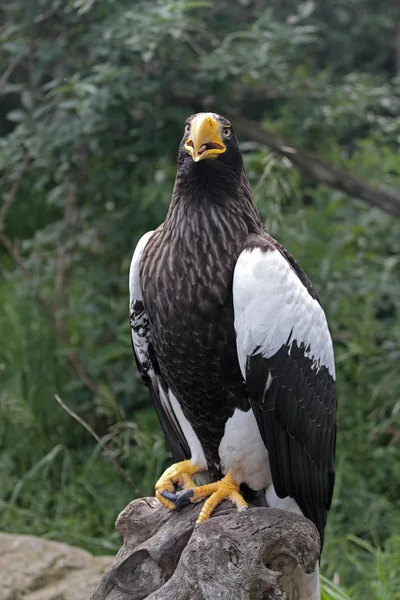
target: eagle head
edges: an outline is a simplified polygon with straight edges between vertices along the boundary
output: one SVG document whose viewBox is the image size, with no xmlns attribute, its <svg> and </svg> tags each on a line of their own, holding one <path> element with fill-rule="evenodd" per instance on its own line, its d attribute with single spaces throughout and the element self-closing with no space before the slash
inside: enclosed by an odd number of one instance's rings
<svg viewBox="0 0 400 600">
<path fill-rule="evenodd" d="M 215 159 L 230 155 L 232 152 L 240 154 L 238 143 L 231 124 L 227 119 L 215 113 L 197 113 L 190 116 L 185 122 L 184 136 L 181 142 L 181 151 L 184 151 L 186 157 L 190 157 L 195 163 L 209 159 Z"/>
</svg>

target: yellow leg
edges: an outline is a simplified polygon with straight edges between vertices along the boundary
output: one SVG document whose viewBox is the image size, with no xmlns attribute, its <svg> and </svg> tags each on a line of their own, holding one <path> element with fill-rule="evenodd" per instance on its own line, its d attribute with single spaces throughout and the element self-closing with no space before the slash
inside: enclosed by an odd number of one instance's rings
<svg viewBox="0 0 400 600">
<path fill-rule="evenodd" d="M 187 460 L 174 464 L 166 470 L 157 482 L 155 486 L 156 494 L 156 498 L 168 509 L 173 510 L 176 508 L 175 504 L 161 495 L 164 491 L 172 493 L 175 491 L 175 486 L 179 487 L 185 490 L 195 488 L 195 484 L 191 476 L 202 470 L 198 465 L 193 465 L 190 460 Z"/>
<path fill-rule="evenodd" d="M 229 471 L 220 481 L 197 487 L 190 488 L 190 497 L 188 492 L 182 494 L 189 497 L 191 502 L 196 502 L 203 498 L 208 497 L 202 509 L 196 522 L 199 525 L 208 519 L 217 506 L 224 500 L 230 500 L 239 510 L 243 510 L 247 509 L 248 505 L 240 493 L 240 486 L 233 478 Z"/>
</svg>

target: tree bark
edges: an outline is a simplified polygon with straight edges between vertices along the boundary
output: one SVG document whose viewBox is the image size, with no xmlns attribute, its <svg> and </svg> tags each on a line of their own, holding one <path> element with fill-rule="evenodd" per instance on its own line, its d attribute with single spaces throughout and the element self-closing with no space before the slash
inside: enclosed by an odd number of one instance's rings
<svg viewBox="0 0 400 600">
<path fill-rule="evenodd" d="M 294 579 L 294 574 L 297 567 L 309 573 L 314 571 L 320 552 L 319 535 L 314 525 L 302 516 L 276 509 L 252 507 L 245 513 L 239 513 L 227 501 L 217 508 L 210 520 L 195 528 L 195 521 L 202 507 L 198 504 L 192 504 L 180 511 L 167 511 L 155 498 L 143 498 L 131 502 L 118 517 L 116 527 L 123 537 L 123 546 L 91 596 L 92 600 L 298 600 L 299 594 Z"/>
</svg>

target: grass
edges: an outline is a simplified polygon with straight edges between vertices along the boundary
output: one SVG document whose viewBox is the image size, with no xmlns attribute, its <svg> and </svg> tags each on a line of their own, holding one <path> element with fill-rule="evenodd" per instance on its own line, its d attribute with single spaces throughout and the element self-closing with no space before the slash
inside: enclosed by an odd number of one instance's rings
<svg viewBox="0 0 400 600">
<path fill-rule="evenodd" d="M 117 459 L 130 474 L 135 484 L 134 488 L 127 484 L 85 429 L 71 418 L 56 402 L 55 393 L 64 394 L 75 410 L 86 418 L 93 406 L 76 400 L 81 394 L 68 391 L 70 378 L 74 376 L 64 360 L 62 351 L 47 320 L 31 299 L 14 293 L 14 302 L 8 301 L 11 283 L 0 286 L 4 310 L 0 317 L 0 328 L 7 343 L 1 346 L 0 367 L 2 382 L 0 396 L 0 530 L 45 536 L 81 546 L 95 553 L 116 552 L 120 540 L 114 529 L 115 516 L 134 497 L 152 494 L 153 482 L 166 463 L 167 454 L 160 432 L 152 432 L 154 416 L 143 409 L 140 416 L 141 428 L 135 423 L 118 422 L 114 426 L 104 439 L 113 439 L 113 451 Z"/>
<path fill-rule="evenodd" d="M 351 596 L 350 596 L 341 588 L 330 581 L 325 577 L 321 575 L 321 600 L 351 600 Z"/>
</svg>

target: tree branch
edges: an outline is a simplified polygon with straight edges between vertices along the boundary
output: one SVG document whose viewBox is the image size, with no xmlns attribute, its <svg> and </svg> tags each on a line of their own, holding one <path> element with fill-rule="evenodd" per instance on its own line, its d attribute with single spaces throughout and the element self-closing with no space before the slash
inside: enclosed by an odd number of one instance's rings
<svg viewBox="0 0 400 600">
<path fill-rule="evenodd" d="M 13 243 L 9 237 L 0 230 L 0 241 L 6 249 L 13 260 L 20 268 L 26 271 L 26 268 L 24 263 L 16 248 L 15 243 Z"/>
<path fill-rule="evenodd" d="M 249 138 L 261 144 L 266 145 L 279 154 L 286 157 L 295 165 L 310 175 L 319 182 L 341 191 L 351 196 L 356 197 L 372 205 L 393 216 L 400 217 L 400 195 L 388 190 L 374 186 L 344 169 L 332 165 L 311 151 L 299 148 L 279 137 L 261 128 L 260 125 L 244 117 L 240 117 L 235 120 L 235 128 L 241 136 Z"/>
<path fill-rule="evenodd" d="M 14 181 L 8 193 L 4 195 L 4 201 L 0 211 L 0 231 L 4 230 L 4 225 L 7 214 L 10 207 L 14 202 L 21 183 L 23 177 L 25 173 L 29 163 L 29 156 L 27 152 L 23 159 L 16 172 L 16 176 Z"/>
<path fill-rule="evenodd" d="M 9 192 L 5 195 L 3 204 L 0 209 L 0 242 L 6 249 L 13 260 L 25 273 L 28 278 L 31 279 L 31 275 L 27 269 L 16 247 L 15 243 L 8 237 L 4 231 L 5 222 L 9 209 L 16 199 L 17 194 L 23 177 L 28 167 L 30 158 L 28 154 L 25 154 L 24 158 L 19 166 L 13 183 Z M 67 346 L 71 346 L 65 322 L 63 318 L 60 304 L 62 297 L 63 287 L 65 276 L 65 268 L 67 240 L 59 245 L 59 247 L 56 271 L 54 297 L 53 304 L 53 321 L 57 337 L 61 341 Z M 75 370 L 78 376 L 82 381 L 93 393 L 97 393 L 97 386 L 86 372 L 77 352 L 69 351 L 67 357 L 70 363 Z M 65 234 L 68 235 L 68 227 L 71 221 L 73 208 L 76 201 L 76 184 L 71 181 L 68 188 L 68 195 L 64 215 L 64 222 Z M 49 309 L 48 303 L 40 298 L 38 298 L 39 303 L 46 314 Z"/>
<path fill-rule="evenodd" d="M 29 155 L 26 153 L 16 172 L 16 176 L 8 193 L 4 194 L 4 200 L 0 210 L 0 241 L 6 249 L 11 257 L 18 266 L 25 270 L 24 263 L 16 248 L 15 244 L 4 232 L 5 221 L 9 210 L 15 200 L 23 177 L 27 169 L 29 162 Z"/>
<path fill-rule="evenodd" d="M 67 195 L 64 207 L 63 228 L 57 254 L 56 270 L 55 277 L 53 305 L 53 311 L 56 333 L 60 338 L 65 336 L 66 329 L 65 319 L 62 310 L 66 304 L 65 298 L 68 294 L 64 292 L 63 287 L 66 273 L 67 249 L 69 241 L 70 231 L 69 232 L 77 197 L 77 186 L 73 181 L 69 181 L 67 187 Z"/>
<path fill-rule="evenodd" d="M 315 153 L 298 147 L 277 135 L 267 131 L 260 124 L 245 117 L 236 117 L 234 122 L 235 130 L 239 133 L 240 137 L 252 140 L 268 147 L 278 154 L 286 157 L 296 166 L 313 177 L 317 181 L 368 203 L 393 216 L 400 217 L 400 195 L 390 190 L 381 188 L 371 184 L 347 170 L 333 165 Z M 200 101 L 198 97 L 189 92 L 178 90 L 172 90 L 168 94 L 176 102 L 190 106 L 192 110 L 211 110 L 214 102 L 213 98 L 204 98 Z"/>
<path fill-rule="evenodd" d="M 19 65 L 22 60 L 22 56 L 14 56 L 9 62 L 7 67 L 0 79 L 0 91 L 3 91 L 10 77 L 14 71 L 17 66 Z"/>
</svg>

